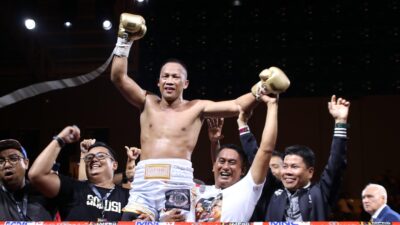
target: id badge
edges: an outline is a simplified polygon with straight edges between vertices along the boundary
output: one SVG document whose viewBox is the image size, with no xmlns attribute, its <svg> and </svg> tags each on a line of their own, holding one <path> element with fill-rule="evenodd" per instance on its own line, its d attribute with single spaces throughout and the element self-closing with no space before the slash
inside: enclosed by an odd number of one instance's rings
<svg viewBox="0 0 400 225">
<path fill-rule="evenodd" d="M 97 222 L 102 223 L 107 222 L 107 219 L 103 218 L 99 218 L 98 217 Z"/>
</svg>

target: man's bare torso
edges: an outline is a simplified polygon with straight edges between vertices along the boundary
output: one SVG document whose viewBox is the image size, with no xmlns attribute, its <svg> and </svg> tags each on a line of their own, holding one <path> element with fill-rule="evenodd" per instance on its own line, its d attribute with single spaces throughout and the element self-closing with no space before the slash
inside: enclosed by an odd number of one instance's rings
<svg viewBox="0 0 400 225">
<path fill-rule="evenodd" d="M 201 115 L 202 109 L 202 105 L 200 100 L 186 101 L 185 100 L 178 105 L 171 107 L 160 104 L 160 100 L 154 96 L 148 96 L 143 111 L 140 116 L 141 132 L 141 147 L 142 151 L 140 160 L 162 158 L 178 158 L 190 160 L 191 159 L 191 155 L 196 144 L 202 123 Z"/>
</svg>

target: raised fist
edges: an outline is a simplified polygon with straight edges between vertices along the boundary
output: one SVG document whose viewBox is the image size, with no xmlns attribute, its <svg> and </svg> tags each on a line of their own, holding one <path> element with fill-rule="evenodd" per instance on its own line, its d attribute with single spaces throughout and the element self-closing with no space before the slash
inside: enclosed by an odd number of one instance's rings
<svg viewBox="0 0 400 225">
<path fill-rule="evenodd" d="M 118 35 L 119 37 L 124 39 L 128 41 L 132 41 L 137 40 L 143 37 L 147 31 L 147 27 L 146 27 L 144 18 L 142 17 L 143 16 L 126 13 L 122 13 L 120 17 L 120 21 Z"/>
</svg>

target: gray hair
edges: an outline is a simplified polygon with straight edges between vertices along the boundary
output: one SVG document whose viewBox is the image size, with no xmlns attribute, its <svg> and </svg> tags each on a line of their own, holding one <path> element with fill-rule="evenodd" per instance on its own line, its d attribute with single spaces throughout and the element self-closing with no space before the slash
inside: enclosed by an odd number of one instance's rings
<svg viewBox="0 0 400 225">
<path fill-rule="evenodd" d="M 385 188 L 381 185 L 373 183 L 368 184 L 364 189 L 363 188 L 362 194 L 364 194 L 366 188 L 370 187 L 375 188 L 377 189 L 378 193 L 379 194 L 384 197 L 385 203 L 386 205 L 387 203 L 387 192 Z"/>
</svg>

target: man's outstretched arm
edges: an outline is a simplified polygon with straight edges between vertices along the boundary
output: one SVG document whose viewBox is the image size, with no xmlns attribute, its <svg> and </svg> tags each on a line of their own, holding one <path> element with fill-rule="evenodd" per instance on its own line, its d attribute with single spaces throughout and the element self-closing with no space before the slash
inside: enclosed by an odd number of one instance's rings
<svg viewBox="0 0 400 225">
<path fill-rule="evenodd" d="M 264 182 L 269 168 L 269 162 L 272 156 L 272 153 L 275 147 L 277 137 L 278 127 L 278 103 L 276 98 L 272 98 L 268 96 L 264 95 L 260 99 L 268 106 L 267 112 L 264 129 L 263 130 L 261 142 L 253 162 L 252 166 L 250 167 L 250 171 L 254 181 L 257 184 Z"/>
<path fill-rule="evenodd" d="M 212 164 L 215 162 L 218 151 L 220 147 L 220 140 L 223 139 L 222 130 L 224 122 L 224 118 L 207 118 L 208 132 L 209 139 L 211 144 L 210 149 Z"/>
<path fill-rule="evenodd" d="M 232 100 L 215 102 L 206 100 L 204 102 L 204 106 L 203 113 L 204 117 L 218 117 L 222 118 L 229 117 L 233 117 L 238 116 L 240 112 L 240 108 L 247 113 L 251 112 L 258 104 L 258 102 L 255 97 L 252 93 L 248 93 L 244 95 L 243 95 L 236 99 Z"/>
<path fill-rule="evenodd" d="M 135 81 L 128 76 L 127 71 L 129 51 L 134 40 L 137 40 L 143 37 L 146 31 L 145 21 L 141 16 L 132 14 L 122 13 L 120 19 L 119 29 L 118 36 L 118 40 L 116 46 L 114 50 L 114 56 L 111 69 L 111 79 L 114 84 L 126 99 L 133 105 L 141 109 L 143 108 L 145 100 L 146 95 L 146 91 L 141 88 Z"/>
<path fill-rule="evenodd" d="M 261 80 L 253 86 L 250 93 L 245 94 L 233 100 L 229 101 L 215 102 L 209 101 L 207 102 L 203 111 L 205 117 L 231 117 L 239 115 L 240 109 L 246 113 L 250 114 L 251 112 L 257 104 L 257 100 L 260 101 L 260 96 L 267 94 L 279 94 L 285 91 L 290 86 L 290 82 L 286 75 L 283 71 L 276 67 L 271 67 L 262 71 L 259 76 Z"/>
<path fill-rule="evenodd" d="M 125 57 L 114 56 L 112 64 L 111 73 L 111 79 L 113 83 L 121 93 L 127 101 L 139 109 L 143 109 L 144 104 L 146 95 L 146 91 L 141 88 L 135 81 L 128 76 L 127 71 L 127 58 Z"/>
<path fill-rule="evenodd" d="M 31 182 L 45 196 L 50 198 L 55 197 L 58 193 L 60 189 L 60 179 L 58 175 L 52 172 L 53 163 L 56 159 L 62 148 L 65 144 L 72 143 L 78 141 L 80 137 L 80 131 L 78 127 L 74 126 L 68 126 L 61 131 L 49 144 L 40 154 L 36 159 L 33 164 L 28 174 Z"/>
<path fill-rule="evenodd" d="M 253 133 L 251 133 L 250 128 L 248 125 L 248 121 L 252 115 L 252 113 L 248 114 L 241 110 L 237 120 L 239 134 L 241 145 L 247 157 L 250 166 L 253 162 L 258 149 L 258 144 L 255 137 Z"/>
<path fill-rule="evenodd" d="M 325 167 L 321 175 L 320 184 L 326 199 L 328 199 L 328 204 L 333 205 L 336 201 L 336 199 L 339 193 L 340 187 L 342 181 L 342 177 L 347 164 L 347 159 L 346 155 L 347 149 L 347 129 L 348 125 L 347 122 L 349 111 L 350 106 L 350 102 L 345 99 L 341 98 L 337 98 L 333 95 L 330 102 L 328 102 L 328 106 L 329 112 L 334 120 L 335 124 L 334 133 L 331 146 L 330 154 L 327 165 Z"/>
</svg>

